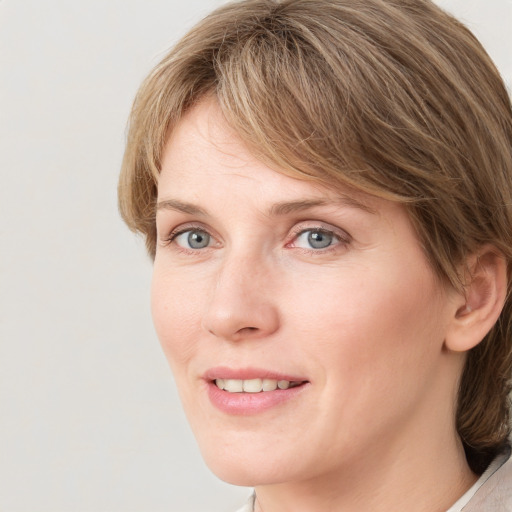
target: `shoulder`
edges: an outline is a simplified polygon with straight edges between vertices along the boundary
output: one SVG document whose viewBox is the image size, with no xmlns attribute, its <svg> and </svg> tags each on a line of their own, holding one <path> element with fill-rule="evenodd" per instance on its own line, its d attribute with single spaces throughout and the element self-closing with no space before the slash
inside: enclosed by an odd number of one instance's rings
<svg viewBox="0 0 512 512">
<path fill-rule="evenodd" d="M 511 450 L 509 448 L 503 458 L 504 462 L 495 472 L 491 474 L 478 490 L 468 504 L 463 508 L 463 512 L 508 512 L 512 511 L 512 463 Z"/>
</svg>

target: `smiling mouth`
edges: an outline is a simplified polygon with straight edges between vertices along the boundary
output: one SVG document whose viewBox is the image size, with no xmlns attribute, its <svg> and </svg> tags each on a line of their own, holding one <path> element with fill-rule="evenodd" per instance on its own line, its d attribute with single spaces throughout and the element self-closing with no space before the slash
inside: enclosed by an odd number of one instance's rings
<svg viewBox="0 0 512 512">
<path fill-rule="evenodd" d="M 213 381 L 218 388 L 230 393 L 258 393 L 279 390 L 284 390 L 300 386 L 306 383 L 308 381 L 295 381 L 255 378 L 257 379 L 247 379 L 243 380 L 239 379 L 216 379 Z"/>
</svg>

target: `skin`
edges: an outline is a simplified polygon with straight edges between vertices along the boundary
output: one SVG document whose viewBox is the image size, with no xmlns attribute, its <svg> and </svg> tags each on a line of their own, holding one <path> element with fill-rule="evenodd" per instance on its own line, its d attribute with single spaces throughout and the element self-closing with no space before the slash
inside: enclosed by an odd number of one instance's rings
<svg viewBox="0 0 512 512">
<path fill-rule="evenodd" d="M 189 420 L 207 464 L 221 478 L 234 484 L 256 486 L 257 510 L 282 511 L 342 510 L 346 512 L 405 510 L 420 512 L 446 511 L 476 479 L 468 468 L 454 424 L 457 383 L 464 361 L 464 353 L 449 350 L 445 344 L 465 298 L 439 282 L 427 261 L 403 205 L 348 190 L 332 190 L 278 173 L 255 159 L 225 122 L 213 98 L 199 103 L 180 121 L 166 145 L 158 188 L 157 243 L 152 289 L 152 311 L 156 330 L 172 370 Z M 210 402 L 204 375 L 211 367 L 256 368 L 304 377 L 309 383 L 292 399 L 256 414 L 234 415 L 221 411 Z M 187 240 L 190 233 L 210 238 L 206 247 L 191 248 Z M 328 247 L 312 247 L 309 236 L 321 230 Z M 295 205 L 278 209 L 284 202 Z"/>
</svg>

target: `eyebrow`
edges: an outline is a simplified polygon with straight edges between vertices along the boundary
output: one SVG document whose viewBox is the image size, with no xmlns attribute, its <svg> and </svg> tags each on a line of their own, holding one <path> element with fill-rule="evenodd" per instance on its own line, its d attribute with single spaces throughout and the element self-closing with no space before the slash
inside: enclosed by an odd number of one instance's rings
<svg viewBox="0 0 512 512">
<path fill-rule="evenodd" d="M 345 207 L 349 207 L 359 209 L 369 213 L 375 214 L 377 212 L 374 209 L 351 197 L 345 196 L 339 196 L 335 200 L 329 199 L 330 200 L 324 199 L 302 200 L 276 203 L 270 209 L 270 214 L 273 216 L 285 215 L 310 209 L 315 207 L 337 205 Z"/>
<path fill-rule="evenodd" d="M 207 211 L 191 203 L 184 202 L 174 199 L 169 199 L 158 202 L 156 206 L 157 211 L 160 210 L 172 210 L 180 212 L 187 214 L 204 216 L 208 215 Z"/>
<path fill-rule="evenodd" d="M 314 207 L 336 205 L 359 209 L 368 213 L 375 214 L 376 210 L 351 197 L 345 196 L 341 196 L 334 200 L 318 199 L 290 201 L 279 202 L 271 206 L 269 213 L 270 216 L 282 216 L 314 208 Z M 157 202 L 156 210 L 172 210 L 191 215 L 208 216 L 207 211 L 191 203 L 181 201 L 174 199 L 168 199 Z"/>
</svg>

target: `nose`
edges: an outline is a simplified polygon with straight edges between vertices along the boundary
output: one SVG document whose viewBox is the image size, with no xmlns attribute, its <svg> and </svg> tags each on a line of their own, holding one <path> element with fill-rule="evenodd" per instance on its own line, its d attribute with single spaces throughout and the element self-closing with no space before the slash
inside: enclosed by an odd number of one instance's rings
<svg viewBox="0 0 512 512">
<path fill-rule="evenodd" d="M 210 299 L 203 317 L 202 324 L 204 329 L 219 338 L 231 341 L 240 341 L 246 339 L 261 339 L 269 336 L 278 330 L 280 321 L 276 298 L 274 293 L 276 282 L 269 264 L 264 265 L 261 260 L 241 255 L 237 256 L 233 255 L 229 260 L 224 261 L 216 274 L 211 292 Z"/>
</svg>

